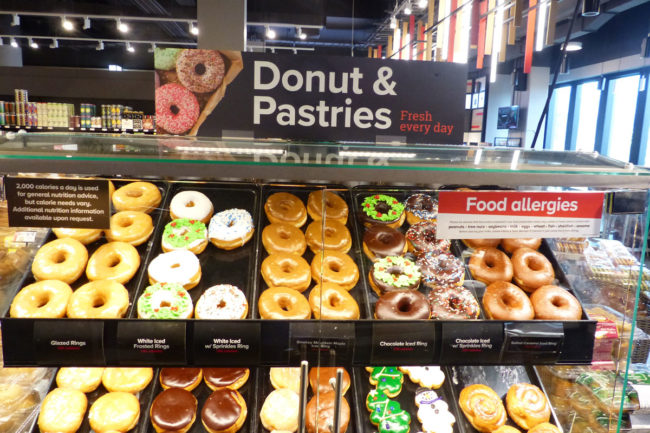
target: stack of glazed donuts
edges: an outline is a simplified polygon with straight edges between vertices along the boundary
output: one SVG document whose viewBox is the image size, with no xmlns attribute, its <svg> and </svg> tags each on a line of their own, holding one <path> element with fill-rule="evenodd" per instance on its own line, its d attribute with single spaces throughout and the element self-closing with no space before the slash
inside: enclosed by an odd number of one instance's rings
<svg viewBox="0 0 650 433">
<path fill-rule="evenodd" d="M 522 239 L 464 239 L 463 242 L 473 250 L 468 265 L 472 278 L 487 284 L 482 303 L 488 318 L 498 320 L 579 320 L 582 316 L 582 310 L 579 302 L 570 292 L 554 284 L 555 274 L 552 264 L 544 255 L 537 251 L 542 241 L 539 237 Z"/>
<path fill-rule="evenodd" d="M 324 189 L 317 189 L 309 193 L 306 207 L 300 198 L 290 192 L 276 192 L 269 195 L 263 207 L 269 223 L 262 231 L 262 244 L 268 256 L 262 262 L 261 275 L 268 288 L 261 293 L 258 302 L 260 316 L 264 319 L 308 319 L 312 317 L 317 319 L 346 320 L 360 319 L 359 305 L 350 292 L 356 285 L 360 276 L 357 265 L 348 253 L 352 244 L 351 235 L 347 225 L 349 211 L 346 202 L 335 192 Z M 313 258 L 310 263 L 303 257 L 308 248 Z M 302 228 L 310 217 L 311 221 L 303 233 Z M 304 294 L 309 290 L 308 299 Z"/>
</svg>

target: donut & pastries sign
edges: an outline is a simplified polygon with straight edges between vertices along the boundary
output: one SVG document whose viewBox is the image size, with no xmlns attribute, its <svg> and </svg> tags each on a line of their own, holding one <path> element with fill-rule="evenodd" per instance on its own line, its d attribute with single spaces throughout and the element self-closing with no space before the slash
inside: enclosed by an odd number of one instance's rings
<svg viewBox="0 0 650 433">
<path fill-rule="evenodd" d="M 211 50 L 157 48 L 155 52 L 157 133 L 166 134 L 219 137 L 231 136 L 304 140 L 374 141 L 398 141 L 412 143 L 461 144 L 463 135 L 466 66 L 452 63 L 415 62 L 329 56 L 272 54 Z"/>
<path fill-rule="evenodd" d="M 509 191 L 439 191 L 438 236 L 442 238 L 457 239 L 484 239 L 530 237 L 586 237 L 599 235 L 603 208 L 604 192 L 531 192 Z"/>
</svg>

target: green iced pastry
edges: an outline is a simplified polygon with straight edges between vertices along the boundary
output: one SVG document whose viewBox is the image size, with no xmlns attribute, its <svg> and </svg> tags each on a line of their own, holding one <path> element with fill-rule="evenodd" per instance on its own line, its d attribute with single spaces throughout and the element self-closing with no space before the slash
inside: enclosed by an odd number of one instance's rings
<svg viewBox="0 0 650 433">
<path fill-rule="evenodd" d="M 370 374 L 370 383 L 375 386 L 380 393 L 384 393 L 389 397 L 395 397 L 401 392 L 403 380 L 403 373 L 396 367 L 375 367 L 369 368 Z"/>
<path fill-rule="evenodd" d="M 399 402 L 389 399 L 384 393 L 377 390 L 371 390 L 367 397 L 366 404 L 367 408 L 370 412 L 370 419 L 373 424 L 376 425 L 379 433 L 408 433 L 410 429 L 410 422 L 411 418 L 408 412 L 402 409 Z"/>
<path fill-rule="evenodd" d="M 176 48 L 160 48 L 156 47 L 154 55 L 154 65 L 155 69 L 162 70 L 170 70 L 174 69 L 176 64 L 176 60 L 178 55 L 182 49 Z"/>
<path fill-rule="evenodd" d="M 380 194 L 366 197 L 361 204 L 361 213 L 363 221 L 370 224 L 378 223 L 381 224 L 389 224 L 400 220 L 405 209 L 405 206 L 393 197 Z"/>
<path fill-rule="evenodd" d="M 165 251 L 170 251 L 178 249 L 186 249 L 191 250 L 198 247 L 203 242 L 207 242 L 207 228 L 203 222 L 196 220 L 192 220 L 185 218 L 173 220 L 165 226 L 162 238 L 162 246 Z"/>
<path fill-rule="evenodd" d="M 157 283 L 147 287 L 144 292 L 140 297 L 137 304 L 138 317 L 146 319 L 183 319 L 192 317 L 193 308 L 193 304 L 189 294 L 180 283 Z"/>
</svg>

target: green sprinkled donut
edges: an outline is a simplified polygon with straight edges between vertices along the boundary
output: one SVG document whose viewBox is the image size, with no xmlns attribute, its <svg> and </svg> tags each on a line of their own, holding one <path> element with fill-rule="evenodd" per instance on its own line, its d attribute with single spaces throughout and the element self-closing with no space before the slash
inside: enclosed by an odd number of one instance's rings
<svg viewBox="0 0 650 433">
<path fill-rule="evenodd" d="M 164 251 L 170 251 L 180 249 L 186 249 L 191 250 L 197 247 L 203 242 L 207 242 L 207 229 L 204 223 L 198 220 L 194 220 L 183 218 L 181 219 L 176 219 L 166 225 L 162 237 L 162 246 Z"/>
<path fill-rule="evenodd" d="M 184 289 L 182 285 L 175 283 L 157 283 L 147 287 L 144 292 L 140 297 L 137 304 L 138 317 L 146 319 L 183 319 L 192 317 L 193 308 L 193 304 L 189 293 Z"/>
<path fill-rule="evenodd" d="M 405 209 L 404 205 L 399 201 L 393 197 L 387 195 L 377 194 L 375 195 L 366 197 L 362 203 L 361 210 L 364 220 L 371 223 L 391 223 L 400 220 Z"/>
</svg>

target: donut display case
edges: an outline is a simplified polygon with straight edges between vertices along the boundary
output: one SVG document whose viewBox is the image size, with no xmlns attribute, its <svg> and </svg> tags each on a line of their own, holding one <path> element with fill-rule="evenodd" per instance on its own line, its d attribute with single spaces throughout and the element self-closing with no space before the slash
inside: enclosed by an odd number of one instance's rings
<svg viewBox="0 0 650 433">
<path fill-rule="evenodd" d="M 641 431 L 647 416 L 644 388 L 650 384 L 647 306 L 643 298 L 650 172 L 595 155 L 482 148 L 206 140 L 198 138 L 27 134 L 10 139 L 0 136 L 0 161 L 8 224 L 0 249 L 0 292 L 3 368 L 0 378 L 36 367 L 51 367 L 26 406 L 16 404 L 28 390 L 23 381 L 13 395 L 0 388 L 0 398 L 30 414 L 6 432 L 91 431 L 151 432 L 164 430 L 261 432 L 290 431 L 389 432 L 580 432 Z M 98 386 L 73 392 L 72 382 L 85 382 L 89 367 L 153 369 L 145 387 L 132 391 L 134 380 L 124 379 L 126 391 Z M 490 222 L 483 218 L 509 199 L 527 206 L 544 194 L 554 194 L 543 223 L 508 220 L 503 212 Z M 105 400 L 124 409 L 124 426 L 93 426 Z M 72 426 L 49 425 L 56 403 L 64 400 L 75 404 Z M 598 213 L 592 219 L 573 214 L 567 197 L 583 197 Z M 248 371 L 245 382 L 225 383 L 217 371 Z M 78 227 L 50 222 L 54 219 L 89 222 Z M 64 219 L 72 208 L 85 209 L 83 217 Z M 179 383 L 198 372 L 203 377 L 194 384 Z M 312 370 L 323 373 L 315 386 L 310 384 Z M 14 227 L 17 221 L 33 221 L 36 227 Z M 456 205 L 462 202 L 476 207 L 466 213 Z M 209 387 L 204 376 L 220 376 Z M 445 236 L 463 229 L 472 235 Z M 51 195 L 61 187 L 66 196 Z M 176 378 L 168 386 L 161 377 Z"/>
</svg>

